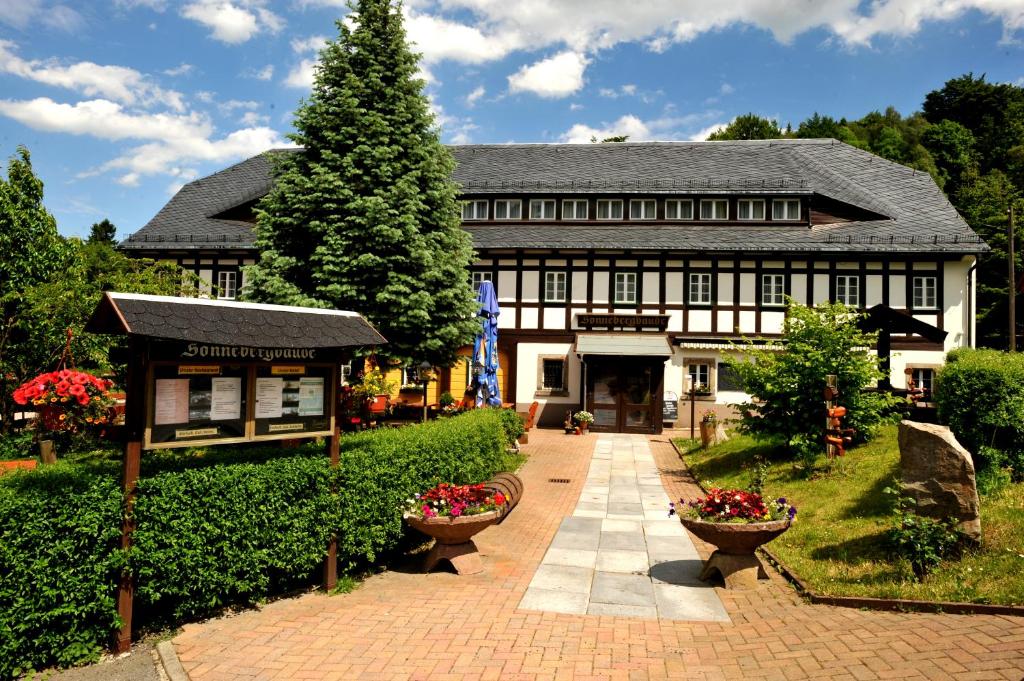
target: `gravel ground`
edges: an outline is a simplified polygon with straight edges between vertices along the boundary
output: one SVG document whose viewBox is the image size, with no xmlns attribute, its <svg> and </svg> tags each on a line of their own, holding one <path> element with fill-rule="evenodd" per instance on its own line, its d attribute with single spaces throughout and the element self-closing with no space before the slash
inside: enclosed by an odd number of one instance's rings
<svg viewBox="0 0 1024 681">
<path fill-rule="evenodd" d="M 29 679 L 37 681 L 168 681 L 156 655 L 154 643 L 150 642 L 141 642 L 133 646 L 130 654 L 122 656 L 105 655 L 97 664 L 64 670 L 57 670 L 42 672 Z"/>
</svg>

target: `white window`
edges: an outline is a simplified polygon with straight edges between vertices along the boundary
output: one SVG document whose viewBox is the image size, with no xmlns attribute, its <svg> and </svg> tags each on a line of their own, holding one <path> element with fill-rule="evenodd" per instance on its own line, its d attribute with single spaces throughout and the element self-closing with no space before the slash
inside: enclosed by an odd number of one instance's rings
<svg viewBox="0 0 1024 681">
<path fill-rule="evenodd" d="M 766 274 L 762 276 L 762 304 L 776 306 L 785 304 L 785 275 L 781 274 Z"/>
<path fill-rule="evenodd" d="M 728 220 L 728 201 L 724 199 L 707 199 L 700 202 L 701 214 L 701 220 Z"/>
<path fill-rule="evenodd" d="M 837 277 L 836 284 L 836 301 L 852 307 L 860 307 L 860 276 L 842 275 Z"/>
<path fill-rule="evenodd" d="M 758 199 L 740 199 L 738 202 L 738 220 L 765 220 L 765 204 L 764 200 Z"/>
<path fill-rule="evenodd" d="M 918 309 L 933 309 L 937 307 L 937 279 L 933 276 L 914 276 L 912 286 L 912 296 L 913 308 Z"/>
<path fill-rule="evenodd" d="M 801 211 L 800 204 L 800 200 L 796 199 L 777 199 L 773 201 L 773 220 L 799 220 Z"/>
<path fill-rule="evenodd" d="M 237 273 L 233 271 L 220 271 L 217 278 L 218 296 L 220 299 L 231 300 L 235 299 L 237 294 Z"/>
<path fill-rule="evenodd" d="M 462 218 L 464 221 L 479 220 L 486 220 L 488 216 L 488 200 L 475 200 L 462 203 Z"/>
<path fill-rule="evenodd" d="M 471 280 L 474 291 L 479 291 L 480 286 L 483 281 L 492 281 L 490 272 L 480 272 L 476 271 L 471 273 Z"/>
<path fill-rule="evenodd" d="M 623 204 L 622 200 L 615 200 L 606 199 L 597 201 L 597 219 L 602 220 L 621 220 L 623 216 Z"/>
<path fill-rule="evenodd" d="M 637 273 L 615 273 L 614 303 L 635 304 L 637 299 L 636 291 Z"/>
<path fill-rule="evenodd" d="M 711 273 L 691 273 L 689 276 L 689 287 L 688 300 L 690 304 L 698 305 L 711 303 Z"/>
<path fill-rule="evenodd" d="M 562 271 L 555 272 L 545 272 L 545 281 L 544 298 L 545 302 L 566 302 L 566 291 L 567 273 Z"/>
<path fill-rule="evenodd" d="M 352 360 L 346 363 L 341 365 L 341 385 L 348 385 L 352 374 Z"/>
<path fill-rule="evenodd" d="M 555 200 L 541 199 L 532 199 L 530 202 L 530 220 L 555 220 L 555 210 L 556 204 Z"/>
<path fill-rule="evenodd" d="M 589 219 L 588 201 L 584 199 L 571 199 L 562 201 L 562 220 L 585 220 Z"/>
<path fill-rule="evenodd" d="M 689 385 L 685 386 L 687 389 L 692 388 L 695 395 L 707 395 L 711 394 L 710 372 L 710 363 L 690 363 L 688 366 L 688 373 Z"/>
<path fill-rule="evenodd" d="M 651 199 L 649 200 L 630 200 L 630 218 L 633 220 L 654 220 L 656 217 L 656 200 Z"/>
<path fill-rule="evenodd" d="M 693 201 L 688 199 L 686 200 L 667 200 L 665 203 L 665 218 L 668 220 L 689 220 L 693 218 Z"/>
<path fill-rule="evenodd" d="M 495 220 L 514 220 L 521 219 L 521 212 L 522 204 L 520 200 L 495 200 Z"/>
<path fill-rule="evenodd" d="M 916 388 L 926 391 L 927 395 L 931 396 L 934 387 L 935 371 L 931 368 L 912 368 L 912 379 Z"/>
</svg>

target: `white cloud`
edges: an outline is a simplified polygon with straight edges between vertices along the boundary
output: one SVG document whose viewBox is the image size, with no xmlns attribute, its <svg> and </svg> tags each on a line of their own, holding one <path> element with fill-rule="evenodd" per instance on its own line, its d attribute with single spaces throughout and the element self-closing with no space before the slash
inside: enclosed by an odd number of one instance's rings
<svg viewBox="0 0 1024 681">
<path fill-rule="evenodd" d="M 409 40 L 413 43 L 413 50 L 423 54 L 423 60 L 429 64 L 448 59 L 463 63 L 477 64 L 502 59 L 512 51 L 523 45 L 516 33 L 498 33 L 486 32 L 476 27 L 463 24 L 427 14 L 421 14 L 406 6 L 405 26 Z"/>
<path fill-rule="evenodd" d="M 723 82 L 720 87 L 719 91 L 721 95 L 728 95 L 734 93 L 735 89 L 732 85 L 726 82 Z"/>
<path fill-rule="evenodd" d="M 255 127 L 269 123 L 269 117 L 254 111 L 246 111 L 239 120 L 240 124 L 250 127 Z"/>
<path fill-rule="evenodd" d="M 41 0 L 0 0 L 0 23 L 4 23 L 19 29 L 24 29 L 35 23 L 40 23 L 45 26 L 66 32 L 78 31 L 84 27 L 85 22 L 81 15 L 70 6 L 58 4 L 45 5 Z"/>
<path fill-rule="evenodd" d="M 167 69 L 163 71 L 164 74 L 172 77 L 186 75 L 194 70 L 193 64 L 183 63 L 176 67 Z"/>
<path fill-rule="evenodd" d="M 305 59 L 291 69 L 284 81 L 284 84 L 290 87 L 304 89 L 309 89 L 313 86 L 315 70 L 318 60 L 314 59 Z"/>
<path fill-rule="evenodd" d="M 0 40 L 0 73 L 6 73 L 37 82 L 78 92 L 90 97 L 105 97 L 124 104 L 146 106 L 161 104 L 178 111 L 185 110 L 181 93 L 161 88 L 145 75 L 128 67 L 96 64 L 91 62 L 79 62 L 65 66 L 55 59 L 41 60 L 24 60 L 14 52 L 16 46 L 12 42 Z"/>
<path fill-rule="evenodd" d="M 324 48 L 329 40 L 327 36 L 319 35 L 313 35 L 305 38 L 294 38 L 290 43 L 292 50 L 297 53 L 314 52 L 318 52 Z"/>
<path fill-rule="evenodd" d="M 196 0 L 184 6 L 181 11 L 182 16 L 205 26 L 211 30 L 211 37 L 227 44 L 238 44 L 246 42 L 259 33 L 264 32 L 276 33 L 284 27 L 284 20 L 263 6 L 259 0 L 238 0 L 238 5 L 229 0 Z"/>
<path fill-rule="evenodd" d="M 465 96 L 465 102 L 468 107 L 472 108 L 481 98 L 485 96 L 486 92 L 485 88 L 483 86 L 479 86 Z"/>
<path fill-rule="evenodd" d="M 528 66 L 524 66 L 516 73 L 508 77 L 510 92 L 531 92 L 545 98 L 559 98 L 569 96 L 582 88 L 584 81 L 584 72 L 589 61 L 584 55 L 571 51 L 565 51 Z"/>
<path fill-rule="evenodd" d="M 709 120 L 719 116 L 720 112 L 712 110 L 700 113 L 678 116 L 667 116 L 644 121 L 634 114 L 627 114 L 610 123 L 604 123 L 596 127 L 581 123 L 575 124 L 561 136 L 561 141 L 569 143 L 587 143 L 594 139 L 600 140 L 609 137 L 628 135 L 629 141 L 672 140 L 684 140 L 701 139 L 705 139 L 710 132 L 725 124 L 718 123 L 703 129 L 697 128 Z"/>
<path fill-rule="evenodd" d="M 65 104 L 44 97 L 31 100 L 0 100 L 0 113 L 35 130 L 87 136 L 110 141 L 133 140 L 144 142 L 81 176 L 94 175 L 110 171 L 123 172 L 116 180 L 129 187 L 145 176 L 159 174 L 183 176 L 193 172 L 180 169 L 183 163 L 203 162 L 223 163 L 250 156 L 270 148 L 288 145 L 277 132 L 262 125 L 240 129 L 218 138 L 214 138 L 214 127 L 208 116 L 195 112 L 180 114 L 130 112 L 115 102 L 101 99 Z"/>
<path fill-rule="evenodd" d="M 728 123 L 726 122 L 716 122 L 697 131 L 690 136 L 690 141 L 706 141 L 710 135 L 727 127 Z"/>
</svg>

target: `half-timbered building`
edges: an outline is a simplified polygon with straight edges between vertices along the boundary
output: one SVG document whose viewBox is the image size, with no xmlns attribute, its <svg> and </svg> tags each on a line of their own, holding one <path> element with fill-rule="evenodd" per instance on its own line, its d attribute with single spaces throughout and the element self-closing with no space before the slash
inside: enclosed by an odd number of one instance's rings
<svg viewBox="0 0 1024 681">
<path fill-rule="evenodd" d="M 892 337 L 892 384 L 904 388 L 908 379 L 928 388 L 948 349 L 974 344 L 975 256 L 987 247 L 959 216 L 929 176 L 834 140 L 774 140 L 746 142 L 489 145 L 452 146 L 463 203 L 463 227 L 471 234 L 478 255 L 468 275 L 474 283 L 492 281 L 501 305 L 499 341 L 502 397 L 523 409 L 539 401 L 542 423 L 561 423 L 567 411 L 583 407 L 596 415 L 595 429 L 656 433 L 662 428 L 664 399 L 682 399 L 692 386 L 701 409 L 721 411 L 746 398 L 727 366 L 734 342 L 750 337 L 769 341 L 780 334 L 788 298 L 809 305 L 832 299 L 862 309 L 885 305 L 946 332 L 942 343 L 912 335 Z M 148 224 L 121 244 L 129 254 L 173 260 L 197 274 L 216 296 L 235 297 L 245 285 L 243 265 L 255 262 L 253 205 L 271 186 L 271 163 L 265 154 L 184 186 Z M 460 394 L 472 373 L 467 361 L 443 371 L 438 389 Z M 685 407 L 677 422 L 687 423 Z"/>
</svg>

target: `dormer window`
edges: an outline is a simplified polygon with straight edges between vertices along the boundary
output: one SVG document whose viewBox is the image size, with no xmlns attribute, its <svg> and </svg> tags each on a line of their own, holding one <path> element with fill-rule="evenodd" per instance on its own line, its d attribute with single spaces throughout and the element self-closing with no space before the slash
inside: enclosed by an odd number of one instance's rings
<svg viewBox="0 0 1024 681">
<path fill-rule="evenodd" d="M 738 210 L 737 214 L 739 220 L 765 220 L 765 201 L 761 199 L 740 199 L 738 202 Z"/>
<path fill-rule="evenodd" d="M 462 221 L 481 220 L 486 220 L 488 212 L 488 200 L 463 201 L 462 208 Z"/>
<path fill-rule="evenodd" d="M 530 201 L 530 220 L 555 220 L 555 210 L 556 202 L 552 199 L 534 199 Z"/>
<path fill-rule="evenodd" d="M 623 200 L 604 199 L 597 201 L 597 220 L 621 220 L 623 216 Z"/>
<path fill-rule="evenodd" d="M 728 201 L 724 199 L 706 199 L 700 201 L 701 216 L 701 220 L 728 220 Z"/>
<path fill-rule="evenodd" d="M 656 200 L 652 199 L 646 200 L 630 200 L 630 219 L 635 220 L 652 220 L 656 219 Z"/>
<path fill-rule="evenodd" d="M 685 199 L 687 200 L 666 200 L 665 205 L 665 220 L 689 220 L 693 219 L 693 200 Z"/>
<path fill-rule="evenodd" d="M 775 199 L 772 204 L 773 215 L 772 220 L 789 221 L 793 221 L 800 220 L 801 207 L 799 199 Z"/>
<path fill-rule="evenodd" d="M 589 219 L 588 201 L 585 199 L 567 199 L 562 201 L 562 220 L 585 220 Z"/>
<path fill-rule="evenodd" d="M 521 214 L 522 202 L 519 200 L 495 200 L 495 220 L 516 220 L 521 219 Z"/>
</svg>

